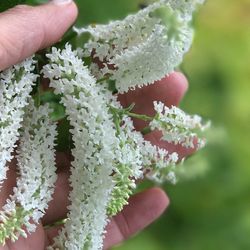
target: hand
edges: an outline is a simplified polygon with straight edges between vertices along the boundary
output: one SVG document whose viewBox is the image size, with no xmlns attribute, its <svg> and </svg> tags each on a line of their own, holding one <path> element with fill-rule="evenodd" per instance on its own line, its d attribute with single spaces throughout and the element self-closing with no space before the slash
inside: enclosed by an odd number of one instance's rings
<svg viewBox="0 0 250 250">
<path fill-rule="evenodd" d="M 70 3 L 63 5 L 58 5 L 51 3 L 37 7 L 20 6 L 0 14 L 0 28 L 1 32 L 0 43 L 0 70 L 5 69 L 31 55 L 37 51 L 50 45 L 58 41 L 63 34 L 73 23 L 77 15 L 77 9 L 74 3 Z M 104 244 L 106 249 L 126 239 L 135 233 L 139 231 L 159 217 L 168 205 L 169 201 L 165 193 L 160 188 L 153 188 L 136 195 L 129 200 L 129 205 L 125 207 L 123 211 L 112 219 L 108 226 Z M 53 237 L 57 234 L 59 227 L 44 229 L 45 226 L 66 217 L 67 212 L 69 187 L 68 180 L 69 176 L 70 156 L 64 153 L 57 153 L 58 176 L 53 202 L 52 200 L 46 215 L 40 223 L 36 231 L 26 239 L 20 238 L 16 243 L 7 242 L 6 246 L 0 246 L 0 250 L 27 250 L 31 249 L 44 250 L 48 244 L 52 243 Z M 120 96 L 120 99 L 123 105 L 127 106 L 131 103 L 136 102 L 136 112 L 140 112 L 151 115 L 154 112 L 152 103 L 155 99 L 169 105 L 177 105 L 187 89 L 187 82 L 184 76 L 180 73 L 174 73 L 155 84 Z M 5 182 L 1 191 L 0 202 L 0 207 L 4 204 L 6 199 L 12 192 L 16 179 L 15 163 L 13 159 L 8 174 L 8 178 Z M 189 153 L 182 148 L 171 145 L 161 142 L 159 133 L 155 132 L 146 136 L 147 140 L 166 148 L 171 151 L 176 150 L 183 156 Z M 144 124 L 140 121 L 134 120 L 137 129 L 143 128 Z"/>
</svg>

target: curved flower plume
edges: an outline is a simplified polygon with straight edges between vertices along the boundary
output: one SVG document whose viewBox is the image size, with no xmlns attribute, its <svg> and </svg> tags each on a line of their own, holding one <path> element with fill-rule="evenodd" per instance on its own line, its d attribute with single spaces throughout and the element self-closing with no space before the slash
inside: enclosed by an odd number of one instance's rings
<svg viewBox="0 0 250 250">
<path fill-rule="evenodd" d="M 10 68 L 0 73 L 0 188 L 6 176 L 7 169 L 9 168 L 5 165 L 12 160 L 12 153 L 19 135 L 19 130 L 21 126 L 21 122 L 23 121 L 24 111 L 25 106 L 28 104 L 28 100 L 33 86 L 37 78 L 37 76 L 33 73 L 35 61 L 30 58 L 21 63 Z"/>
<path fill-rule="evenodd" d="M 49 110 L 47 105 L 35 108 L 33 101 L 31 101 L 26 111 L 23 126 L 23 130 L 21 131 L 20 144 L 17 151 L 17 157 L 19 176 L 17 180 L 17 185 L 14 189 L 14 194 L 11 195 L 3 209 L 0 213 L 0 244 L 4 244 L 7 239 L 11 239 L 13 241 L 17 240 L 19 236 L 27 237 L 27 233 L 33 233 L 36 229 L 36 225 L 42 217 L 43 217 L 54 192 L 54 185 L 57 177 L 56 176 L 54 141 L 57 134 L 55 124 L 52 124 L 48 115 Z"/>
<path fill-rule="evenodd" d="M 203 125 L 201 116 L 196 115 L 192 116 L 188 115 L 183 111 L 177 107 L 173 106 L 171 108 L 167 107 L 161 102 L 154 102 L 154 107 L 157 114 L 151 122 L 150 126 L 152 130 L 159 129 L 163 134 L 162 139 L 170 143 L 179 144 L 187 148 L 193 148 L 197 147 L 199 149 L 205 146 L 205 138 L 199 138 L 199 134 L 207 129 L 210 125 L 210 123 Z"/>
<path fill-rule="evenodd" d="M 118 118 L 119 112 L 117 112 L 122 106 L 115 100 L 111 101 L 112 106 L 117 108 L 117 110 L 113 108 L 111 110 L 114 116 L 114 122 L 119 124 L 117 131 L 117 138 L 119 139 L 119 143 L 118 147 L 115 152 L 115 165 L 116 167 L 112 177 L 113 181 L 115 184 L 113 190 L 111 194 L 111 199 L 108 206 L 107 210 L 108 216 L 113 216 L 122 210 L 124 206 L 128 204 L 128 200 L 131 195 L 136 187 L 135 181 L 143 177 L 143 156 L 141 152 L 141 145 L 143 145 L 144 140 L 142 134 L 136 131 L 135 130 L 132 120 L 128 116 L 124 114 L 120 119 Z"/>
<path fill-rule="evenodd" d="M 72 51 L 69 44 L 64 51 L 60 51 L 53 48 L 52 54 L 48 55 L 51 63 L 45 66 L 43 72 L 45 77 L 49 78 L 52 86 L 57 94 L 63 94 L 62 102 L 65 106 L 69 121 L 72 127 L 71 132 L 75 148 L 71 151 L 74 158 L 72 164 L 70 181 L 72 188 L 69 198 L 71 202 L 69 209 L 68 220 L 65 227 L 55 239 L 55 244 L 48 249 L 102 249 L 103 233 L 108 220 L 107 219 L 106 211 L 114 185 L 112 178 L 112 174 L 114 170 L 115 151 L 119 146 L 119 141 L 116 137 L 116 131 L 114 127 L 112 115 L 109 113 L 106 101 L 111 98 L 111 94 L 97 84 L 95 80 L 89 73 L 88 69 L 83 65 L 83 61 L 79 59 L 76 52 Z"/>
<path fill-rule="evenodd" d="M 146 164 L 145 169 L 147 170 L 146 175 L 148 179 L 160 184 L 161 184 L 167 181 L 170 183 L 175 184 L 177 183 L 176 170 L 176 166 L 179 160 L 180 160 L 177 152 L 170 153 L 166 150 L 155 146 L 148 143 L 145 143 L 143 148 L 144 152 L 146 152 L 145 158 L 146 156 L 147 160 L 144 162 L 149 161 L 149 165 L 147 166 Z"/>
<path fill-rule="evenodd" d="M 183 56 L 189 49 L 191 45 L 193 37 L 193 30 L 190 24 L 192 17 L 192 13 L 198 3 L 203 1 L 195 0 L 190 1 L 178 0 L 162 0 L 150 5 L 136 14 L 130 15 L 121 21 L 114 21 L 107 25 L 98 25 L 80 29 L 74 29 L 80 34 L 88 32 L 91 36 L 90 41 L 84 45 L 84 57 L 92 57 L 95 59 L 91 66 L 92 72 L 98 79 L 106 76 L 115 81 L 117 90 L 122 93 L 139 86 L 150 84 L 161 79 L 168 74 L 174 71 L 174 68 L 182 62 Z"/>
<path fill-rule="evenodd" d="M 112 193 L 112 197 L 107 210 L 107 213 L 111 216 L 115 215 L 123 209 L 124 205 L 128 205 L 128 199 L 131 195 L 136 187 L 135 181 L 143 178 L 144 174 L 151 180 L 158 182 L 168 181 L 172 183 L 176 183 L 175 170 L 175 166 L 178 160 L 178 154 L 174 153 L 170 154 L 169 152 L 151 144 L 150 142 L 145 140 L 141 132 L 136 130 L 130 115 L 130 108 L 122 108 L 121 104 L 117 101 L 115 96 L 108 102 L 112 105 L 111 112 L 114 117 L 114 123 L 119 124 L 117 130 L 117 136 L 120 142 L 118 150 L 116 152 L 116 168 L 112 178 L 115 183 Z"/>
</svg>

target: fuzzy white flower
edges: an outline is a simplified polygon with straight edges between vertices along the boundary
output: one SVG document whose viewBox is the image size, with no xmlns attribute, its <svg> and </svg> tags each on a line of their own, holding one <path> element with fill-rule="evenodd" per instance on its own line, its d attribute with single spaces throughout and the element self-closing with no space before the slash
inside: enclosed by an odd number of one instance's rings
<svg viewBox="0 0 250 250">
<path fill-rule="evenodd" d="M 44 215 L 52 196 L 56 179 L 56 175 L 54 143 L 56 135 L 56 126 L 51 123 L 49 116 L 49 110 L 47 105 L 35 108 L 32 100 L 25 114 L 25 118 L 23 124 L 23 130 L 21 133 L 20 144 L 17 151 L 18 155 L 17 157 L 19 176 L 17 180 L 17 185 L 14 189 L 14 194 L 10 196 L 10 197 L 0 213 L 0 244 L 4 244 L 5 240 L 10 238 L 14 241 L 21 235 L 27 237 L 26 232 L 32 233 L 36 230 L 36 225 Z"/>
<path fill-rule="evenodd" d="M 32 59 L 26 59 L 25 61 L 6 70 L 0 73 L 0 188 L 6 176 L 6 173 L 8 169 L 7 163 L 11 161 L 14 148 L 19 135 L 19 131 L 24 114 L 24 109 L 28 102 L 29 96 L 37 76 L 33 73 L 35 61 Z"/>
<path fill-rule="evenodd" d="M 144 171 L 145 175 L 148 179 L 160 184 L 164 182 L 164 181 L 168 181 L 173 184 L 177 183 L 177 179 L 175 175 L 175 167 L 179 160 L 179 157 L 177 152 L 169 153 L 167 150 L 151 144 L 149 141 L 143 141 L 140 145 L 141 153 L 143 157 Z M 171 176 L 173 178 L 170 178 L 170 174 Z"/>
<path fill-rule="evenodd" d="M 132 193 L 132 189 L 136 187 L 135 180 L 143 178 L 144 173 L 147 178 L 161 184 L 164 181 L 168 181 L 175 184 L 177 180 L 175 176 L 175 166 L 179 159 L 177 152 L 171 153 L 152 144 L 144 139 L 142 133 L 137 131 L 136 130 L 131 119 L 126 113 L 126 109 L 124 110 L 119 102 L 113 96 L 113 100 L 110 100 L 111 106 L 118 110 L 113 114 L 119 115 L 120 111 L 122 116 L 121 122 L 121 126 L 118 131 L 118 137 L 120 141 L 120 146 L 116 153 L 116 158 L 118 161 L 116 171 L 113 176 L 113 178 L 117 183 L 112 193 L 112 198 L 108 208 L 108 212 L 110 215 L 114 215 L 121 211 L 124 205 L 128 204 L 127 200 Z"/>
<path fill-rule="evenodd" d="M 170 108 L 166 106 L 160 102 L 154 102 L 154 107 L 157 114 L 153 120 L 150 124 L 152 130 L 159 129 L 163 134 L 162 139 L 170 143 L 179 144 L 185 147 L 190 148 L 202 148 L 205 144 L 205 139 L 199 137 L 199 133 L 205 131 L 209 127 L 209 123 L 203 125 L 201 116 L 196 115 L 192 116 L 188 115 L 183 111 L 177 107 L 173 106 Z"/>
<path fill-rule="evenodd" d="M 113 122 L 113 118 L 108 109 L 107 102 L 111 97 L 111 93 L 107 92 L 101 85 L 97 85 L 95 80 L 89 73 L 88 69 L 84 66 L 82 61 L 77 57 L 77 53 L 72 51 L 69 45 L 62 51 L 58 51 L 54 48 L 52 54 L 47 56 L 51 60 L 50 64 L 45 66 L 43 72 L 45 77 L 49 78 L 51 82 L 51 86 L 55 88 L 56 93 L 63 94 L 62 101 L 66 108 L 66 112 L 72 127 L 71 132 L 75 148 L 71 151 L 74 158 L 72 165 L 70 181 L 72 188 L 70 195 L 71 204 L 69 207 L 70 211 L 68 215 L 69 219 L 60 234 L 55 240 L 55 244 L 48 249 L 70 249 L 70 250 L 83 248 L 88 245 L 90 249 L 102 249 L 103 233 L 108 220 L 106 211 L 114 185 L 112 178 L 112 174 L 114 170 L 115 151 L 119 146 L 119 141 L 116 137 L 116 132 Z"/>
<path fill-rule="evenodd" d="M 140 132 L 135 131 L 133 123 L 131 119 L 125 115 L 120 121 L 120 126 L 117 132 L 117 137 L 119 140 L 119 146 L 115 152 L 116 157 L 115 164 L 116 168 L 114 173 L 112 177 L 115 184 L 114 188 L 112 192 L 112 197 L 108 207 L 108 214 L 111 216 L 115 215 L 123 209 L 124 205 L 128 205 L 128 199 L 132 193 L 133 189 L 136 188 L 135 181 L 143 177 L 143 157 L 140 146 L 144 140 Z M 122 106 L 115 100 L 111 101 L 111 105 L 116 107 L 118 110 Z"/>
<path fill-rule="evenodd" d="M 96 58 L 91 66 L 92 72 L 98 79 L 110 74 L 110 78 L 116 82 L 116 87 L 119 92 L 125 92 L 138 86 L 149 84 L 161 79 L 168 74 L 174 71 L 174 68 L 182 62 L 183 56 L 189 49 L 191 45 L 193 37 L 193 30 L 190 24 L 192 13 L 198 1 L 187 1 L 180 0 L 174 1 L 162 0 L 150 5 L 136 14 L 130 15 L 121 21 L 114 21 L 107 25 L 98 25 L 80 29 L 75 29 L 79 34 L 87 32 L 91 34 L 91 39 L 85 46 L 85 56 Z"/>
</svg>

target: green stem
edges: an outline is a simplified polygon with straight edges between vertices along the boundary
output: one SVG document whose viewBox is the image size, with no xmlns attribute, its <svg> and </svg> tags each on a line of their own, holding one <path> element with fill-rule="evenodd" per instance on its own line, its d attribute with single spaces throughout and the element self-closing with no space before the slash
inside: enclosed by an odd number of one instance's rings
<svg viewBox="0 0 250 250">
<path fill-rule="evenodd" d="M 66 219 L 62 219 L 55 222 L 47 225 L 43 227 L 45 228 L 43 229 L 48 229 L 52 228 L 56 226 L 64 225 L 66 223 L 67 219 L 66 217 Z"/>
<path fill-rule="evenodd" d="M 148 126 L 144 128 L 141 130 L 141 133 L 144 135 L 146 135 L 152 132 L 151 128 L 149 127 L 151 126 Z"/>
<path fill-rule="evenodd" d="M 153 117 L 152 117 L 145 115 L 138 114 L 130 112 L 125 112 L 125 114 L 133 118 L 139 119 L 145 121 L 151 121 L 155 118 Z"/>
<path fill-rule="evenodd" d="M 122 116 L 126 115 L 130 117 L 138 119 L 149 122 L 155 119 L 156 117 L 157 116 L 151 117 L 146 115 L 138 114 L 129 111 L 131 111 L 134 107 L 134 103 L 127 108 L 122 109 L 118 109 L 109 105 L 110 111 L 113 116 L 113 118 L 117 132 L 118 136 L 120 133 L 120 129 L 121 129 L 120 125 L 122 118 Z M 148 127 L 143 128 L 141 132 L 144 135 L 151 133 L 152 131 L 149 125 Z"/>
<path fill-rule="evenodd" d="M 98 80 L 97 79 L 97 83 L 101 83 L 108 80 L 109 78 L 109 76 L 107 76 L 102 78 Z"/>
<path fill-rule="evenodd" d="M 111 106 L 109 106 L 109 110 L 113 117 L 113 120 L 116 128 L 116 132 L 117 136 L 120 135 L 121 130 L 121 126 L 120 125 L 121 121 L 118 110 L 115 108 Z"/>
</svg>

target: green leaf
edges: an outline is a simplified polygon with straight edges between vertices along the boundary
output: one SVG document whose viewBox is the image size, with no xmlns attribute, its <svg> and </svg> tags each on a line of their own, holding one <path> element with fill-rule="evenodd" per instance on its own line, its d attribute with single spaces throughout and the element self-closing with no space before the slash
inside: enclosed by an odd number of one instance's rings
<svg viewBox="0 0 250 250">
<path fill-rule="evenodd" d="M 70 131 L 71 127 L 69 122 L 66 117 L 64 119 L 59 121 L 58 124 L 58 128 L 57 126 L 58 133 L 56 145 L 56 150 L 62 152 L 68 151 L 72 148 L 74 147 L 71 134 Z"/>
<path fill-rule="evenodd" d="M 15 6 L 19 4 L 23 4 L 27 1 L 23 0 L 2 0 L 0 3 L 0 12 L 6 11 L 6 10 Z"/>
<path fill-rule="evenodd" d="M 43 92 L 41 95 L 40 93 L 39 99 L 40 97 L 40 102 L 43 104 L 53 102 L 59 103 L 61 99 L 59 95 L 54 94 L 54 92 L 50 91 L 47 91 Z"/>
<path fill-rule="evenodd" d="M 0 0 L 0 12 L 2 12 L 8 10 L 8 9 L 20 4 L 35 5 L 43 4 L 47 2 L 47 0 Z"/>
<path fill-rule="evenodd" d="M 54 111 L 50 114 L 50 116 L 53 121 L 57 121 L 61 120 L 66 117 L 65 110 L 64 106 L 61 104 L 54 102 L 50 102 L 49 104 L 50 108 Z"/>
<path fill-rule="evenodd" d="M 116 83 L 117 82 L 113 80 L 109 80 L 108 83 L 108 88 L 111 92 L 112 90 L 112 93 L 117 93 Z"/>
</svg>

